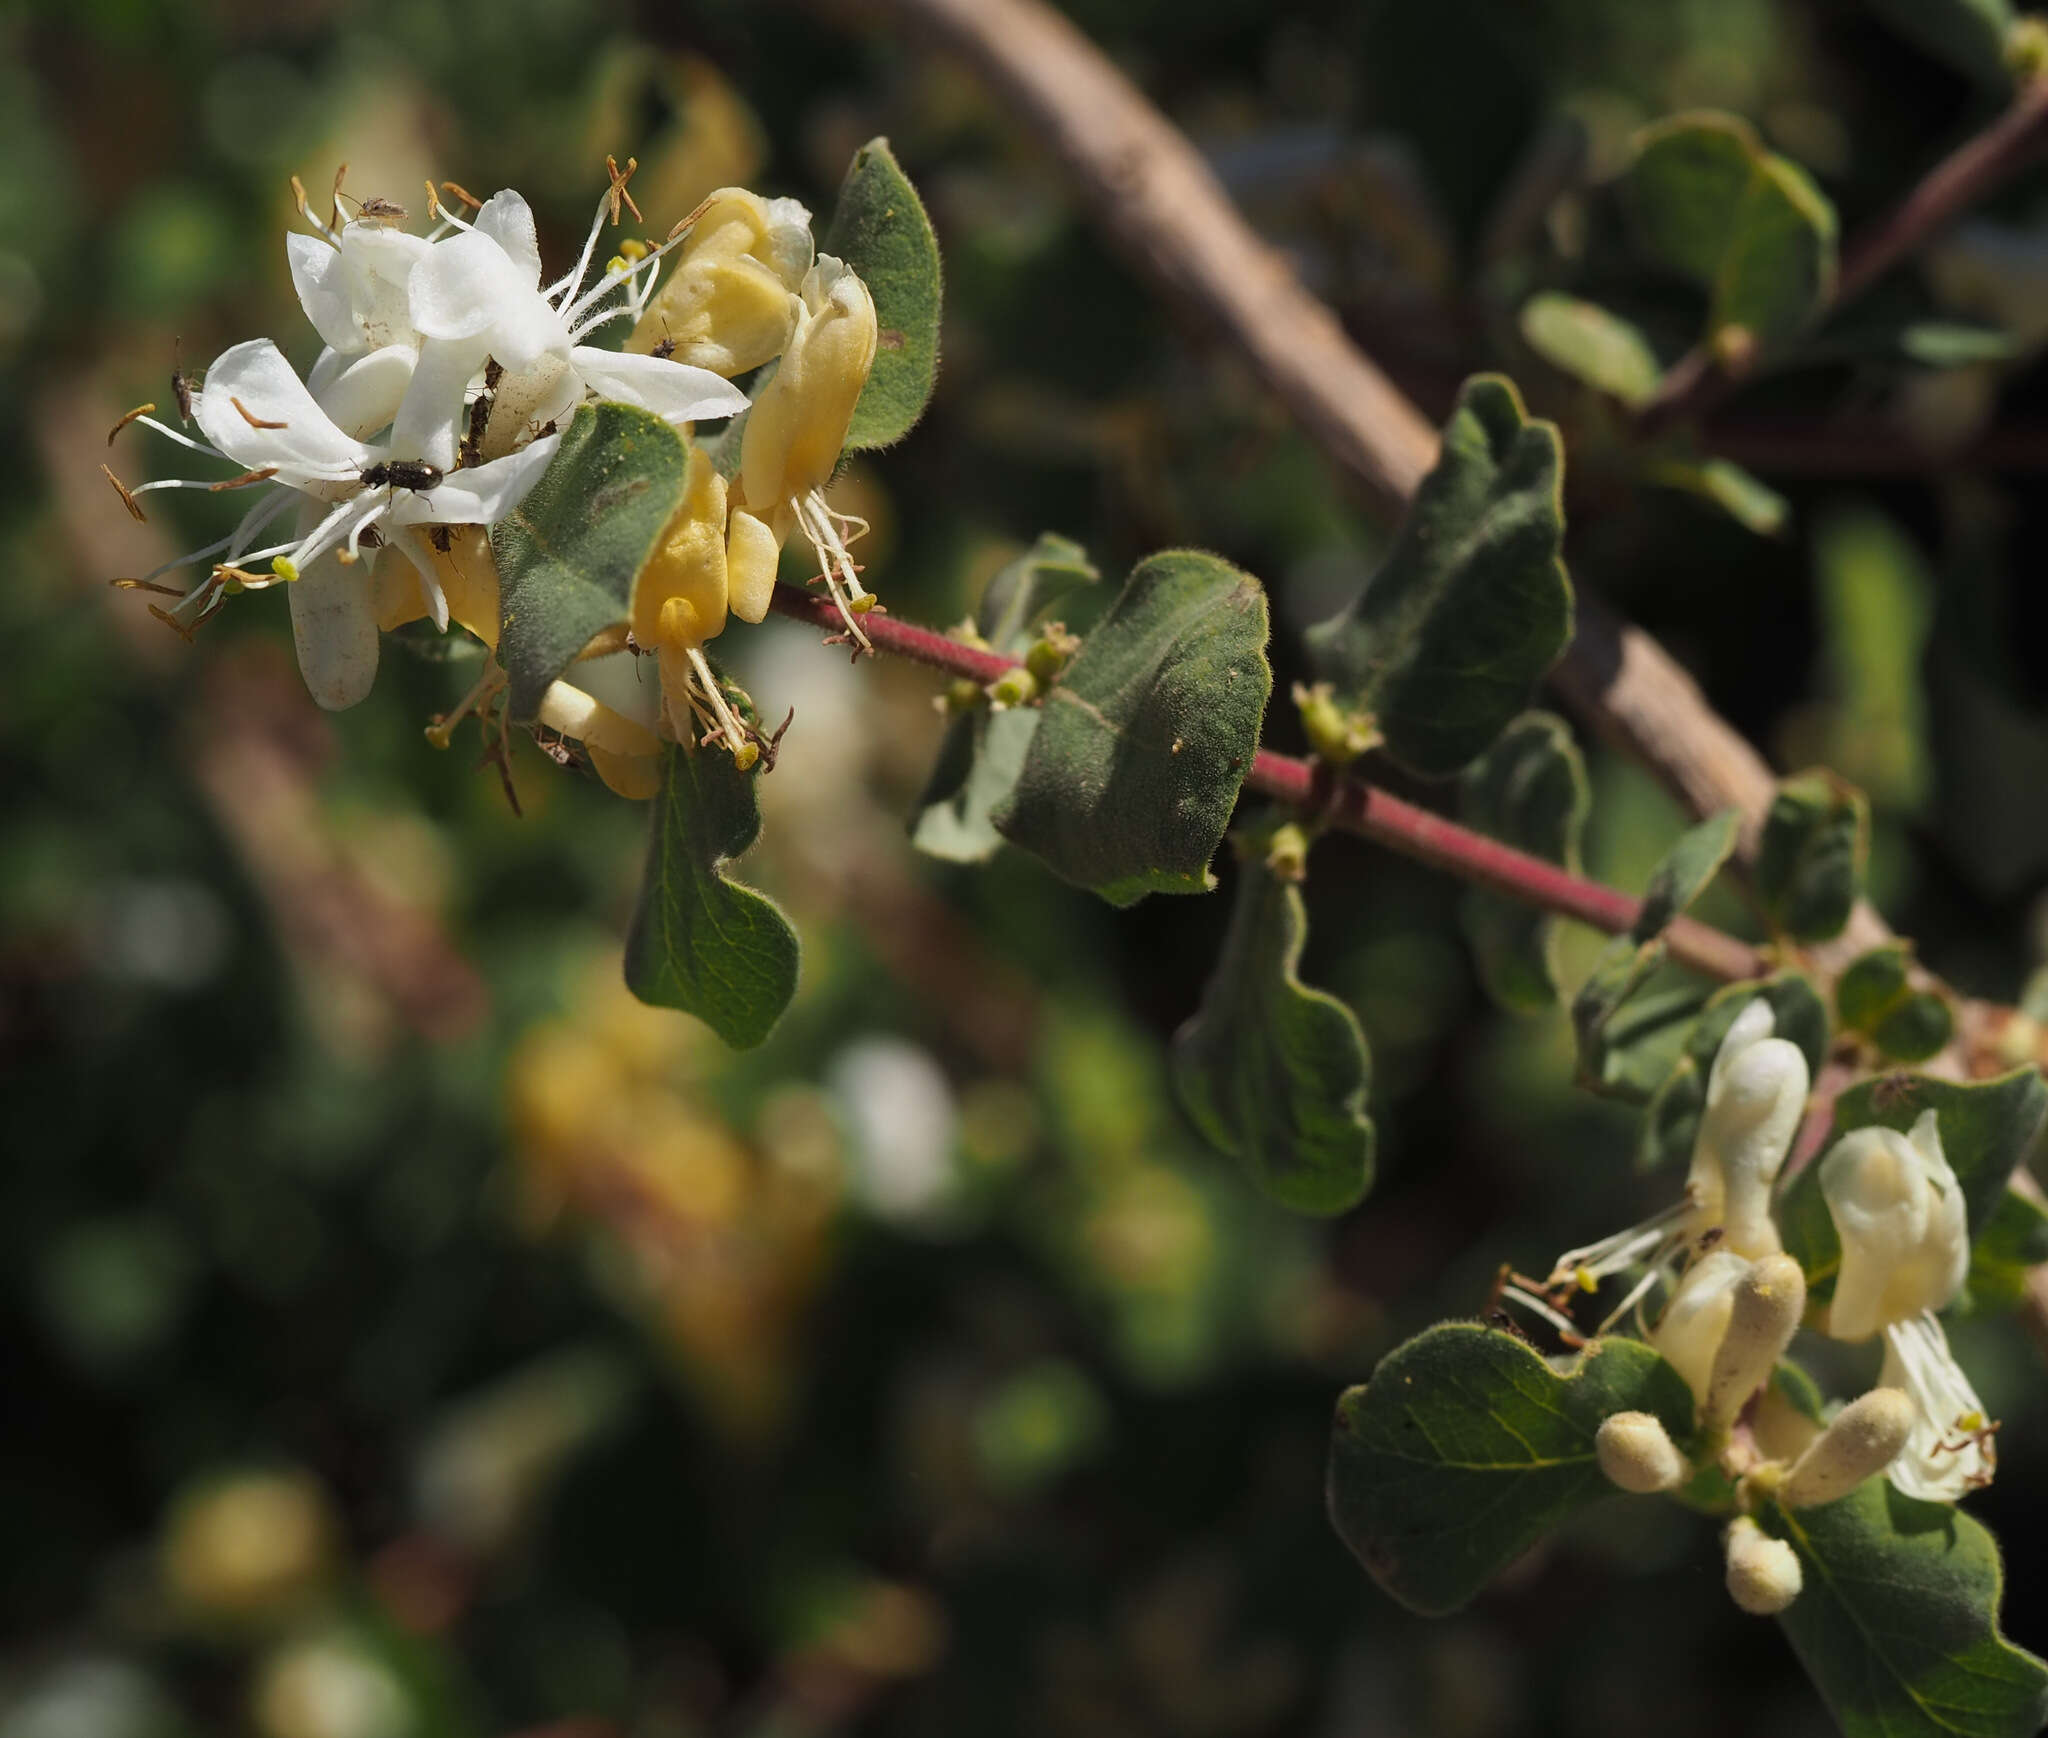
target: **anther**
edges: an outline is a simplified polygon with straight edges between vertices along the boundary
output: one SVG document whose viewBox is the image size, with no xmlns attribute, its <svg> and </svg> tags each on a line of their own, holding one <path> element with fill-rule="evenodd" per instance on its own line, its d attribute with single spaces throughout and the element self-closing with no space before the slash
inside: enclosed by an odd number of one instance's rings
<svg viewBox="0 0 2048 1738">
<path fill-rule="evenodd" d="M 629 157 L 625 170 L 621 173 L 613 156 L 607 154 L 606 165 L 611 184 L 607 195 L 611 222 L 615 226 L 619 223 L 621 203 L 634 214 L 636 221 L 644 223 L 644 218 L 627 188 L 627 183 L 637 168 L 637 158 Z"/>
<path fill-rule="evenodd" d="M 476 197 L 459 183 L 444 179 L 440 184 L 441 188 L 455 197 L 458 201 L 471 210 L 480 210 L 484 202 Z M 429 192 L 432 193 L 432 183 L 429 183 Z"/>
<path fill-rule="evenodd" d="M 132 493 L 115 475 L 108 466 L 103 463 L 101 467 L 103 473 L 119 495 L 131 516 L 139 522 L 148 523 L 146 514 Z"/>
<path fill-rule="evenodd" d="M 208 492 L 221 492 L 251 486 L 268 480 L 277 475 L 280 467 L 270 466 L 247 471 L 236 477 L 207 485 Z"/>
<path fill-rule="evenodd" d="M 146 402 L 126 412 L 110 431 L 107 437 L 107 445 L 111 447 L 116 437 L 127 427 L 140 417 L 154 412 L 157 407 L 153 402 Z"/>
<path fill-rule="evenodd" d="M 290 426 L 287 422 L 260 419 L 245 406 L 239 398 L 231 396 L 230 401 L 238 412 L 252 428 L 260 430 L 281 430 Z"/>
</svg>

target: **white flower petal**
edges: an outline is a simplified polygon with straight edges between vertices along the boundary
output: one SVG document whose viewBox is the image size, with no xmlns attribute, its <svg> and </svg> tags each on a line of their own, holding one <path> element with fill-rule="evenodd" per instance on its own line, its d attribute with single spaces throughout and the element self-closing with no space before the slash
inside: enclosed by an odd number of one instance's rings
<svg viewBox="0 0 2048 1738">
<path fill-rule="evenodd" d="M 457 340 L 478 337 L 496 326 L 512 303 L 535 292 L 521 280 L 516 266 L 495 239 L 472 231 L 460 233 L 440 243 L 413 269 L 408 285 L 411 324 L 425 339 Z"/>
<path fill-rule="evenodd" d="M 316 401 L 342 431 L 355 439 L 364 439 L 391 423 L 402 401 L 418 360 L 418 353 L 410 344 L 392 344 L 354 358 L 343 358 L 342 366 L 318 386 L 311 386 Z"/>
<path fill-rule="evenodd" d="M 364 341 L 353 317 L 347 266 L 334 246 L 317 236 L 291 232 L 286 238 L 288 260 L 293 283 L 307 317 L 327 345 L 342 352 L 362 349 Z"/>
<path fill-rule="evenodd" d="M 571 361 L 589 388 L 603 398 L 642 407 L 674 423 L 729 417 L 748 407 L 747 396 L 728 381 L 708 370 L 652 356 L 608 351 L 580 345 L 571 352 Z"/>
<path fill-rule="evenodd" d="M 351 310 L 357 327 L 356 348 L 377 348 L 396 343 L 418 344 L 409 313 L 409 282 L 412 272 L 433 250 L 424 238 L 375 222 L 355 222 L 342 231 L 340 253 L 348 269 Z"/>
<path fill-rule="evenodd" d="M 279 481 L 292 486 L 354 484 L 358 472 L 375 461 L 373 451 L 347 435 L 323 411 L 272 341 L 262 338 L 231 347 L 210 365 L 194 411 L 203 432 L 225 456 L 251 469 L 276 466 Z"/>
<path fill-rule="evenodd" d="M 418 360 L 392 421 L 391 456 L 427 462 L 445 471 L 454 470 L 467 415 L 465 389 L 488 353 L 489 333 L 459 339 L 428 339 L 421 347 Z"/>
<path fill-rule="evenodd" d="M 389 516 L 393 526 L 420 523 L 491 525 L 508 516 L 535 484 L 552 459 L 562 437 L 556 434 L 533 442 L 515 454 L 482 465 L 449 472 L 442 483 L 429 491 L 408 494 L 402 491 Z"/>
<path fill-rule="evenodd" d="M 517 190 L 505 189 L 494 194 L 485 202 L 474 220 L 474 229 L 496 241 L 521 272 L 527 287 L 537 289 L 540 283 L 541 263 L 535 222 L 530 207 Z"/>
<path fill-rule="evenodd" d="M 325 709 L 338 710 L 353 706 L 369 694 L 377 671 L 379 648 L 377 623 L 362 565 L 344 565 L 333 548 L 307 565 L 288 588 L 294 637 L 302 675 L 314 700 Z"/>
</svg>

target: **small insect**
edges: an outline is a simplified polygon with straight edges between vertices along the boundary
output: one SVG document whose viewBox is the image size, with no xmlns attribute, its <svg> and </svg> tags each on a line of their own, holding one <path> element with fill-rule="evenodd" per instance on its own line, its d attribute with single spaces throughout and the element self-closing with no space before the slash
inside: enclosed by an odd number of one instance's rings
<svg viewBox="0 0 2048 1738">
<path fill-rule="evenodd" d="M 447 525 L 434 524 L 428 528 L 428 538 L 438 552 L 445 554 L 450 552 L 452 545 L 452 533 Z"/>
<path fill-rule="evenodd" d="M 361 484 L 365 489 L 386 486 L 422 492 L 438 487 L 444 480 L 444 470 L 427 462 L 414 460 L 382 460 L 362 471 L 360 475 Z"/>
<path fill-rule="evenodd" d="M 480 393 L 470 403 L 466 432 L 460 446 L 459 462 L 460 466 L 473 466 L 482 462 L 481 453 L 493 400 L 492 393 Z"/>
<path fill-rule="evenodd" d="M 664 337 L 652 347 L 651 355 L 658 359 L 671 359 L 676 348 L 676 341 L 669 332 L 664 320 Z"/>
<path fill-rule="evenodd" d="M 182 370 L 181 342 L 174 347 L 174 366 L 171 378 L 173 394 L 178 405 L 181 420 L 189 425 L 193 419 L 194 412 L 192 383 Z"/>
<path fill-rule="evenodd" d="M 404 224 L 410 216 L 407 208 L 393 201 L 377 196 L 358 202 L 357 220 L 386 225 Z"/>
</svg>

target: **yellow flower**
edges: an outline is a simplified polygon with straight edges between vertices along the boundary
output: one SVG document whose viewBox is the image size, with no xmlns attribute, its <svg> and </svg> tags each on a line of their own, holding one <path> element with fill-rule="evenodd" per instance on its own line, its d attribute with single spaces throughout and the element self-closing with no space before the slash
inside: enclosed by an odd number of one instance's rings
<svg viewBox="0 0 2048 1738">
<path fill-rule="evenodd" d="M 641 354 L 660 354 L 731 378 L 771 360 L 785 349 L 799 310 L 792 304 L 813 259 L 808 210 L 792 199 L 766 200 L 742 188 L 725 188 L 711 195 L 698 213 L 674 269 L 639 320 L 625 348 Z"/>
<path fill-rule="evenodd" d="M 756 395 L 743 434 L 739 503 L 735 503 L 728 549 L 734 612 L 749 620 L 765 613 L 774 578 L 774 556 L 792 529 L 801 529 L 813 546 L 824 578 L 856 643 L 869 644 L 854 619 L 875 601 L 862 585 L 846 545 L 865 525 L 830 510 L 822 493 L 838 462 L 853 415 L 874 360 L 880 334 L 873 299 L 862 280 L 840 260 L 821 254 L 790 301 L 795 324 L 775 375 Z"/>
</svg>

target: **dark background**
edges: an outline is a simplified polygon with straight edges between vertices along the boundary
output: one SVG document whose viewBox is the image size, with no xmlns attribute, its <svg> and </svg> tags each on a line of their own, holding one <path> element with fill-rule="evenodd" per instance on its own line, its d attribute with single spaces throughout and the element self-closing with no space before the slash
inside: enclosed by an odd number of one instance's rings
<svg viewBox="0 0 2048 1738">
<path fill-rule="evenodd" d="M 471 733 L 439 753 L 420 734 L 476 667 L 395 643 L 369 703 L 325 719 L 297 687 L 282 598 L 241 598 L 188 649 L 107 581 L 212 536 L 223 504 L 184 495 L 136 527 L 96 474 L 179 475 L 143 430 L 101 444 L 117 414 L 237 339 L 269 332 L 303 365 L 315 351 L 283 270 L 288 174 L 406 201 L 425 175 L 528 194 L 551 266 L 578 245 L 609 151 L 642 159 L 636 192 L 657 231 L 724 182 L 799 195 L 823 216 L 852 149 L 886 132 L 929 201 L 949 269 L 944 370 L 925 423 L 837 486 L 875 525 L 868 580 L 910 619 L 957 620 L 997 562 L 1043 528 L 1083 539 L 1110 579 L 1162 544 L 1213 546 L 1268 583 L 1283 693 L 1299 629 L 1350 595 L 1385 538 L 1276 406 L 1114 262 L 1041 152 L 962 73 L 901 40 L 778 5 L 475 0 L 348 5 L 78 0 L 0 10 L 0 1334 L 0 1738 L 262 1731 L 269 1738 L 1024 1732 L 1069 1735 L 1823 1733 L 1827 1720 L 1773 1628 L 1731 1608 L 1710 1528 L 1663 1504 L 1609 1504 L 1455 1620 L 1416 1621 L 1374 1590 L 1325 1525 L 1320 1482 L 1331 1402 L 1403 1334 L 1479 1307 L 1502 1259 L 1531 1267 L 1659 1201 L 1629 1170 L 1630 1113 L 1574 1093 L 1565 1020 L 1512 1021 L 1484 1005 L 1458 937 L 1456 887 L 1348 839 L 1317 848 L 1308 974 L 1355 1006 L 1374 1045 L 1382 1175 L 1365 1205 L 1332 1225 L 1290 1219 L 1190 1136 L 1164 1092 L 1164 1042 L 1198 997 L 1226 903 L 1158 898 L 1118 914 L 1013 858 L 965 872 L 912 858 L 900 830 L 937 742 L 927 674 L 844 663 L 783 622 L 725 637 L 765 711 L 797 710 L 748 875 L 784 898 L 806 939 L 803 993 L 766 1049 L 734 1057 L 682 1018 L 634 1008 L 616 980 L 645 817 L 523 747 L 515 820 Z M 2048 939 L 2048 690 L 2034 477 L 1912 455 L 1992 426 L 2023 450 L 2047 409 L 2032 365 L 1917 372 L 1871 353 L 1770 378 L 1728 408 L 1716 438 L 1789 500 L 1786 528 L 1762 539 L 1689 494 L 1635 486 L 1614 420 L 1521 348 L 1512 313 L 1533 288 L 1565 286 L 1625 308 L 1675 357 L 1698 325 L 1698 299 L 1642 270 L 1601 178 L 1641 122 L 1689 105 L 1735 109 L 1814 173 L 1853 229 L 1995 105 L 1849 0 L 1432 0 L 1427 6 L 1092 0 L 1070 10 L 1205 147 L 1240 201 L 1434 416 L 1469 370 L 1505 366 L 1569 433 L 1574 574 L 1665 638 L 1728 716 L 1787 768 L 1828 760 L 1872 795 L 1875 894 L 1930 965 L 1969 992 L 2015 1001 Z M 2003 1431 L 2000 1482 L 1970 1504 L 2007 1541 L 2009 1633 L 2048 1647 L 2041 1362 L 2009 1321 L 1954 1333 Z M 1997 270 L 1903 270 L 1838 324 L 2048 306 L 2048 185 L 2037 172 L 1999 198 Z M 1636 887 L 1682 819 L 1643 775 L 1596 752 L 1589 868 Z M 1577 137 L 1587 177 L 1519 223 L 1508 190 Z"/>
</svg>

